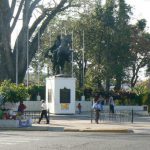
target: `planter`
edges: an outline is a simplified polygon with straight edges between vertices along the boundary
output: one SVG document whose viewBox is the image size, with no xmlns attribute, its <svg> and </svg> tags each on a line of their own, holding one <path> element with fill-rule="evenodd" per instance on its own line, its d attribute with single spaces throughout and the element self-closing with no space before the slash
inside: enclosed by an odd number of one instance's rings
<svg viewBox="0 0 150 150">
<path fill-rule="evenodd" d="M 28 127 L 32 126 L 32 119 L 26 119 L 28 120 L 24 119 L 26 120 L 0 120 L 0 128 L 13 128 L 24 127 Z"/>
<path fill-rule="evenodd" d="M 13 127 L 11 128 L 18 127 L 19 127 L 19 120 L 0 120 L 0 128 L 7 127 L 5 128 L 10 128 Z"/>
</svg>

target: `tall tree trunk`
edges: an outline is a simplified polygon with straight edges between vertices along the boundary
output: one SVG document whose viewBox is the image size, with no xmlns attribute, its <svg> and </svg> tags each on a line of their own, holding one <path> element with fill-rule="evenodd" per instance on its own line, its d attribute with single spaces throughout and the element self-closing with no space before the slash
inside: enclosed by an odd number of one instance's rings
<svg viewBox="0 0 150 150">
<path fill-rule="evenodd" d="M 44 8 L 41 12 L 37 18 L 33 23 L 29 29 L 28 28 L 32 15 L 33 11 L 37 8 L 37 6 L 41 0 L 21 0 L 19 1 L 13 0 L 11 6 L 9 4 L 9 0 L 0 0 L 0 80 L 9 79 L 13 82 L 17 81 L 16 80 L 16 51 L 18 48 L 18 81 L 20 84 L 23 80 L 25 76 L 26 71 L 28 67 L 27 64 L 27 41 L 29 45 L 28 49 L 29 51 L 28 56 L 28 65 L 29 65 L 36 53 L 38 48 L 38 29 L 40 33 L 42 36 L 42 34 L 51 20 L 60 12 L 65 10 L 66 9 L 71 6 L 71 2 L 69 3 L 68 4 L 68 0 L 62 0 L 57 4 L 59 5 L 53 5 L 49 7 L 51 8 Z M 14 46 L 13 51 L 11 48 L 11 35 L 15 27 L 16 27 L 19 16 L 22 17 L 22 26 Z M 26 35 L 30 35 L 28 39 Z M 15 9 L 15 14 L 14 12 Z M 40 29 L 39 27 L 40 24 Z M 28 33 L 29 30 L 29 34 Z"/>
<path fill-rule="evenodd" d="M 11 79 L 13 82 L 15 78 L 14 63 L 14 58 L 11 50 L 10 43 L 11 43 L 10 36 L 11 38 L 10 29 L 10 21 L 9 23 L 10 15 L 10 10 L 9 5 L 7 0 L 6 1 L 2 0 L 4 1 L 0 3 L 0 58 L 1 56 L 0 65 L 0 80 L 9 79 Z"/>
<path fill-rule="evenodd" d="M 106 77 L 106 92 L 109 92 L 110 88 L 110 78 L 108 77 Z"/>
<path fill-rule="evenodd" d="M 132 66 L 132 75 L 130 85 L 131 83 L 131 87 L 132 89 L 135 85 L 138 79 L 138 73 L 140 68 L 141 68 L 140 64 L 136 66 L 134 63 Z"/>
<path fill-rule="evenodd" d="M 116 81 L 115 90 L 118 91 L 122 88 L 121 87 L 122 79 L 120 75 L 119 75 L 117 76 L 116 77 Z"/>
</svg>

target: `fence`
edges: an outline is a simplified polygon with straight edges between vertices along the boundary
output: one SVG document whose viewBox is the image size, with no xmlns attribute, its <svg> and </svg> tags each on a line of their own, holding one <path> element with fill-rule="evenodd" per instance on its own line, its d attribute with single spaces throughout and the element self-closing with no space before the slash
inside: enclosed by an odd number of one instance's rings
<svg viewBox="0 0 150 150">
<path fill-rule="evenodd" d="M 102 122 L 102 121 L 105 122 L 109 122 L 107 121 L 112 122 L 129 122 L 133 123 L 134 119 L 134 114 L 133 110 L 129 111 L 117 111 L 114 113 L 109 113 L 109 111 L 102 111 L 100 112 L 100 116 L 99 121 Z M 94 119 L 95 121 L 95 112 L 92 108 L 91 113 L 91 122 L 92 124 Z"/>
<path fill-rule="evenodd" d="M 25 111 L 24 114 L 24 119 L 31 118 L 33 123 L 37 123 L 37 122 L 41 115 L 41 111 Z M 49 114 L 47 114 L 49 119 L 50 119 L 50 115 L 49 110 L 47 113 Z M 44 120 L 44 119 L 43 118 L 43 120 Z"/>
</svg>

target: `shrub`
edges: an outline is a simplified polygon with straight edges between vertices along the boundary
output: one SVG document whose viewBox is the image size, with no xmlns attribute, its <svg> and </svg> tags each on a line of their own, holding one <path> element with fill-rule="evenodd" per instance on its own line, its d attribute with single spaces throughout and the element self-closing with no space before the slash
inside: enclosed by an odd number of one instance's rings
<svg viewBox="0 0 150 150">
<path fill-rule="evenodd" d="M 9 81 L 10 80 L 5 80 L 5 81 L 1 83 L 0 88 L 0 94 L 3 98 L 3 103 L 10 102 L 12 102 L 17 103 L 17 102 L 26 100 L 29 96 L 27 88 L 22 84 L 19 84 L 17 87 L 16 84 Z"/>
<path fill-rule="evenodd" d="M 41 86 L 33 85 L 34 86 L 30 86 L 28 91 L 30 95 L 30 99 L 33 101 L 36 101 L 37 99 L 37 95 L 40 95 L 41 97 L 41 99 L 45 99 L 45 86 Z"/>
</svg>

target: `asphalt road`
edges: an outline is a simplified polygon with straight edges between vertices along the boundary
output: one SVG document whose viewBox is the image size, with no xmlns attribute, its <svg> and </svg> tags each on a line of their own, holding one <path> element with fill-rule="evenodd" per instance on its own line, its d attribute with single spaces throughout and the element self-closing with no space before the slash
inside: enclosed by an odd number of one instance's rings
<svg viewBox="0 0 150 150">
<path fill-rule="evenodd" d="M 42 132 L 28 131 L 0 131 L 0 150 L 136 150 L 149 150 L 150 148 L 150 135 L 148 134 L 121 134 L 97 133 L 73 132 L 75 133 L 67 132 L 52 132 L 46 131 Z"/>
</svg>

